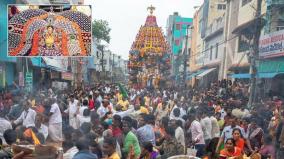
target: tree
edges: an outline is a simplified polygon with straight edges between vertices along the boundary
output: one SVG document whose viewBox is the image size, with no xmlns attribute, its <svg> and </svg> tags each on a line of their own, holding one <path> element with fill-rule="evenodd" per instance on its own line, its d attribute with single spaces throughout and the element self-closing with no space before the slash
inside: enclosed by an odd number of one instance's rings
<svg viewBox="0 0 284 159">
<path fill-rule="evenodd" d="M 110 36 L 109 34 L 111 30 L 109 27 L 109 25 L 107 21 L 103 20 L 94 20 L 92 24 L 92 33 L 94 37 L 95 37 L 98 42 L 100 42 L 102 40 L 106 41 L 108 44 L 110 41 Z"/>
</svg>

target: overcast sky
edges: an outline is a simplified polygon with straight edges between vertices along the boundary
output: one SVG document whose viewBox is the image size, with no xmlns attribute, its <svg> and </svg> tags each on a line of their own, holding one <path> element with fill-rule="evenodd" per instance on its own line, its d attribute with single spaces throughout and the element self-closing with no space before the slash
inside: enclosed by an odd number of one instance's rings
<svg viewBox="0 0 284 159">
<path fill-rule="evenodd" d="M 102 19 L 108 21 L 111 29 L 110 36 L 111 36 L 111 40 L 109 45 L 109 49 L 114 53 L 120 55 L 125 59 L 128 59 L 128 54 L 132 44 L 138 32 L 141 25 L 144 25 L 147 15 L 149 15 L 149 11 L 147 11 L 147 7 L 148 7 L 152 4 L 156 9 L 153 14 L 157 17 L 157 22 L 159 26 L 163 28 L 163 32 L 165 33 L 167 19 L 169 15 L 173 14 L 173 12 L 178 12 L 181 16 L 186 17 L 192 18 L 195 11 L 194 6 L 200 6 L 203 2 L 203 0 L 84 0 L 85 4 L 92 4 L 92 19 Z"/>
</svg>

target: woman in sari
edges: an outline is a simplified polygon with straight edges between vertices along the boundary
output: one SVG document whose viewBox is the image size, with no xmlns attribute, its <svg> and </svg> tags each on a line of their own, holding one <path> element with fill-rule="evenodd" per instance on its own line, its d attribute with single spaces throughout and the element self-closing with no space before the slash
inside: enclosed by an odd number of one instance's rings
<svg viewBox="0 0 284 159">
<path fill-rule="evenodd" d="M 263 144 L 264 138 L 263 139 L 264 133 L 264 131 L 260 127 L 258 123 L 258 120 L 257 119 L 253 119 L 252 118 L 251 123 L 248 129 L 249 129 L 248 132 L 248 137 L 249 143 L 252 149 L 255 150 L 259 150 Z"/>
<path fill-rule="evenodd" d="M 159 153 L 156 151 L 155 151 L 153 146 L 151 142 L 145 142 L 147 143 L 143 143 L 143 148 L 140 156 L 139 159 L 156 159 L 158 157 Z"/>
<path fill-rule="evenodd" d="M 238 157 L 242 155 L 241 148 L 240 150 L 237 146 L 236 148 L 235 142 L 233 138 L 228 138 L 230 139 L 227 139 L 225 143 L 225 147 L 224 149 L 220 151 L 219 159 L 227 159 L 229 157 Z"/>
<path fill-rule="evenodd" d="M 235 142 L 236 146 L 237 147 L 241 149 L 241 152 L 245 151 L 244 150 L 245 141 L 242 136 L 241 134 L 241 130 L 237 128 L 235 128 L 234 130 L 233 128 L 232 136 L 233 134 L 233 138 Z"/>
</svg>

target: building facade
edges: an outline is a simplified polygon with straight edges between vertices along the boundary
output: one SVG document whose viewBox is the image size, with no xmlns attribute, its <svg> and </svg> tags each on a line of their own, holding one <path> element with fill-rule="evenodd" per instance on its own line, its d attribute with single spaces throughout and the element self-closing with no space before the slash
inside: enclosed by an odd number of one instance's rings
<svg viewBox="0 0 284 159">
<path fill-rule="evenodd" d="M 182 75 L 184 63 L 183 47 L 184 41 L 186 37 L 187 31 L 190 27 L 192 24 L 193 19 L 180 16 L 176 11 L 173 15 L 170 15 L 167 21 L 167 33 L 166 37 L 171 49 L 171 73 L 174 80 L 176 84 L 180 83 L 182 79 Z"/>
<path fill-rule="evenodd" d="M 200 86 L 205 87 L 212 82 L 222 78 L 222 75 L 224 71 L 224 65 L 223 60 L 225 56 L 224 53 L 224 30 L 225 22 L 226 2 L 222 0 L 205 0 L 202 6 L 199 7 L 194 16 L 193 24 L 192 37 L 192 46 L 190 59 L 190 74 L 189 79 L 191 84 Z"/>
<path fill-rule="evenodd" d="M 263 1 L 253 0 L 229 0 L 231 1 L 206 0 L 204 3 L 195 13 L 193 21 L 191 45 L 191 52 L 189 57 L 190 65 L 190 74 L 189 78 L 192 85 L 201 85 L 200 75 L 203 77 L 211 71 L 216 70 L 217 76 L 213 81 L 224 79 L 241 80 L 248 83 L 251 77 L 252 71 L 256 71 L 257 85 L 256 83 L 257 93 L 257 97 L 261 98 L 267 95 L 274 96 L 284 96 L 280 90 L 284 89 L 284 59 L 283 55 L 284 31 L 284 1 L 274 0 Z M 259 49 L 254 49 L 256 45 L 253 42 L 258 31 L 260 32 L 259 43 Z M 256 70 L 250 68 L 253 57 L 256 59 Z M 256 10 L 258 2 L 260 2 L 260 16 L 256 18 Z M 210 78 L 214 77 L 211 73 Z"/>
<path fill-rule="evenodd" d="M 258 97 L 262 97 L 266 95 L 271 96 L 284 96 L 283 90 L 284 88 L 284 56 L 283 51 L 284 45 L 283 47 L 284 41 L 284 1 L 274 0 L 268 0 L 262 8 L 266 11 L 265 18 L 266 22 L 262 30 L 261 35 L 259 41 L 259 60 L 257 63 L 257 78 L 258 88 L 257 86 Z"/>
</svg>

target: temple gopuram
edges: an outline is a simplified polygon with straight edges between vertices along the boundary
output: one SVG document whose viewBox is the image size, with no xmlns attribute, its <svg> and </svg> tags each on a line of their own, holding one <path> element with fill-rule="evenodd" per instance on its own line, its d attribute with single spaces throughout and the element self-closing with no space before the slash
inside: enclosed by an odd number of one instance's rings
<svg viewBox="0 0 284 159">
<path fill-rule="evenodd" d="M 161 28 L 157 25 L 156 18 L 157 17 L 152 14 L 155 9 L 152 5 L 146 9 L 151 11 L 149 16 L 148 14 L 145 24 L 141 26 L 135 40 L 132 45 L 131 49 L 129 53 L 129 61 L 128 65 L 129 71 L 129 84 L 130 88 L 140 89 L 143 88 L 157 89 L 160 87 L 165 87 L 167 82 L 170 76 L 170 48 L 165 38 Z"/>
</svg>

